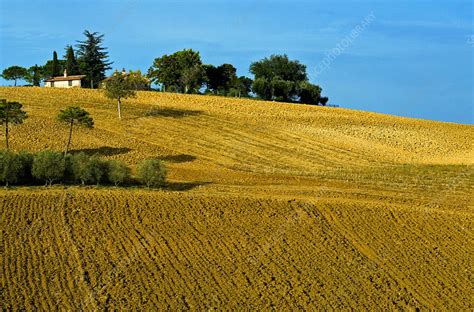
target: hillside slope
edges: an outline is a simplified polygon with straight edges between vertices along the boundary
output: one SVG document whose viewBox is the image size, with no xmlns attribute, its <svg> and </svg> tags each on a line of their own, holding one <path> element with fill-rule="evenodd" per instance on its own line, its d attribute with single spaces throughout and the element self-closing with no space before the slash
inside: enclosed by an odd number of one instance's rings
<svg viewBox="0 0 474 312">
<path fill-rule="evenodd" d="M 58 110 L 67 106 L 78 105 L 90 112 L 95 121 L 95 129 L 76 129 L 71 148 L 123 160 L 133 167 L 145 157 L 160 157 L 168 166 L 170 183 L 164 190 L 102 189 L 57 186 L 49 190 L 37 187 L 21 188 L 0 192 L 3 235 L 2 262 L 2 307 L 51 309 L 58 306 L 66 308 L 129 308 L 136 307 L 201 308 L 246 307 L 269 308 L 353 307 L 473 309 L 473 275 L 470 260 L 474 254 L 473 240 L 472 173 L 474 130 L 473 126 L 420 120 L 344 109 L 211 97 L 148 92 L 139 92 L 137 98 L 124 101 L 121 122 L 116 117 L 115 104 L 96 90 L 2 87 L 0 97 L 21 102 L 29 116 L 24 124 L 12 127 L 11 145 L 15 150 L 63 149 L 67 139 L 67 128 L 54 120 Z"/>
</svg>

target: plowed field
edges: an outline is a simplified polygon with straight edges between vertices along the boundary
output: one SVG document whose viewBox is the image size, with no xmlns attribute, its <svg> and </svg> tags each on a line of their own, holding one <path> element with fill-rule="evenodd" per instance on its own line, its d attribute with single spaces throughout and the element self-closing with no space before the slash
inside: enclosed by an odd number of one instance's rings
<svg viewBox="0 0 474 312">
<path fill-rule="evenodd" d="M 350 110 L 213 97 L 140 92 L 136 99 L 124 100 L 121 121 L 116 118 L 115 103 L 104 98 L 99 91 L 2 87 L 0 98 L 21 101 L 29 116 L 23 125 L 12 126 L 10 145 L 16 150 L 63 149 L 67 139 L 67 128 L 54 119 L 59 109 L 72 105 L 79 105 L 89 111 L 95 122 L 95 129 L 75 129 L 71 148 L 125 161 L 134 168 L 139 160 L 153 156 L 163 159 L 169 170 L 169 184 L 163 189 L 55 186 L 48 188 L 33 186 L 0 190 L 1 234 L 1 300 L 3 309 L 49 310 L 160 309 L 293 309 L 432 309 L 457 311 L 474 309 L 474 248 L 473 173 L 472 169 L 474 130 L 472 126 L 412 119 Z"/>
</svg>

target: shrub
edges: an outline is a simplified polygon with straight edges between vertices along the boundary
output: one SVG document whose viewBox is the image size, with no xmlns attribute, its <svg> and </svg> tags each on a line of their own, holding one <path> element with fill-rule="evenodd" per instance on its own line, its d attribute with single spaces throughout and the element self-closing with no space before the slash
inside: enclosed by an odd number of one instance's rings
<svg viewBox="0 0 474 312">
<path fill-rule="evenodd" d="M 130 178 L 130 170 L 126 165 L 126 164 L 120 161 L 113 160 L 108 162 L 108 170 L 107 174 L 108 180 L 114 184 L 116 186 L 124 182 L 128 179 Z"/>
<path fill-rule="evenodd" d="M 98 186 L 102 179 L 103 178 L 107 176 L 107 163 L 99 157 L 97 156 L 93 156 L 89 158 L 88 168 L 89 167 L 90 174 L 92 178 L 92 182 L 96 183 Z"/>
<path fill-rule="evenodd" d="M 147 159 L 141 162 L 138 168 L 138 175 L 140 179 L 148 188 L 153 187 L 160 186 L 164 185 L 165 181 L 166 171 L 164 166 L 160 160 L 155 158 L 150 158 L 152 159 Z"/>
<path fill-rule="evenodd" d="M 22 164 L 20 158 L 14 153 L 10 151 L 6 150 L 0 150 L 0 180 L 5 183 L 6 188 L 9 184 L 17 182 L 21 172 L 22 168 Z"/>
<path fill-rule="evenodd" d="M 71 160 L 71 164 L 73 176 L 76 181 L 80 181 L 82 185 L 89 183 L 96 183 L 97 185 L 101 182 L 102 178 L 106 176 L 107 172 L 106 162 L 101 159 L 97 156 L 93 156 L 91 157 L 86 154 L 82 152 L 72 156 Z"/>
<path fill-rule="evenodd" d="M 50 187 L 53 181 L 60 180 L 64 177 L 65 169 L 65 160 L 62 153 L 47 150 L 36 153 L 33 160 L 32 171 L 32 175 L 37 178 L 45 181 L 47 186 L 48 184 Z"/>
<path fill-rule="evenodd" d="M 18 157 L 21 163 L 21 170 L 19 174 L 19 180 L 23 183 L 25 184 L 31 182 L 33 179 L 32 172 L 31 174 L 34 156 L 33 154 L 25 151 L 21 151 L 18 153 Z"/>
<path fill-rule="evenodd" d="M 73 176 L 75 180 L 76 181 L 80 181 L 82 185 L 86 185 L 85 184 L 93 181 L 92 171 L 90 170 L 89 161 L 89 156 L 82 152 L 79 152 L 81 153 L 76 154 L 71 157 L 71 167 Z"/>
</svg>

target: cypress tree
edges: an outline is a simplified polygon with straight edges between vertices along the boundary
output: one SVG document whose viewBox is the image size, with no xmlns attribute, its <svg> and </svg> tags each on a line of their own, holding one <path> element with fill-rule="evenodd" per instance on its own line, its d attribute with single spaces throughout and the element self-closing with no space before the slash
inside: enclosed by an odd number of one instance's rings
<svg viewBox="0 0 474 312">
<path fill-rule="evenodd" d="M 66 57 L 65 55 L 66 61 L 66 66 L 67 74 L 70 75 L 74 75 L 79 74 L 76 60 L 72 46 L 68 45 L 66 48 Z"/>
<path fill-rule="evenodd" d="M 60 74 L 60 66 L 58 61 L 57 52 L 55 51 L 53 51 L 53 53 L 52 68 L 51 73 L 53 77 L 61 75 Z"/>
</svg>

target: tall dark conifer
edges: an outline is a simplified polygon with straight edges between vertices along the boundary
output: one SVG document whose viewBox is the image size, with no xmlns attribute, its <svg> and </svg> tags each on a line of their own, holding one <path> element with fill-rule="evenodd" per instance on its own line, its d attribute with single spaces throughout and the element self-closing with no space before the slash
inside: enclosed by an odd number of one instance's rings
<svg viewBox="0 0 474 312">
<path fill-rule="evenodd" d="M 75 57 L 73 47 L 69 45 L 66 48 L 66 54 L 65 56 L 66 60 L 66 64 L 65 69 L 67 70 L 67 74 L 70 75 L 75 75 L 79 74 L 77 62 Z"/>
<path fill-rule="evenodd" d="M 58 61 L 57 52 L 55 51 L 54 50 L 53 55 L 51 74 L 53 77 L 61 75 L 60 74 L 60 65 Z"/>
<path fill-rule="evenodd" d="M 78 41 L 77 48 L 78 63 L 80 72 L 86 76 L 87 85 L 91 88 L 97 88 L 102 80 L 104 79 L 106 70 L 111 69 L 110 65 L 113 63 L 108 61 L 108 52 L 106 52 L 106 48 L 102 46 L 104 36 L 95 32 L 92 33 L 86 30 L 82 33 L 86 36 L 86 40 L 82 41 Z"/>
</svg>

